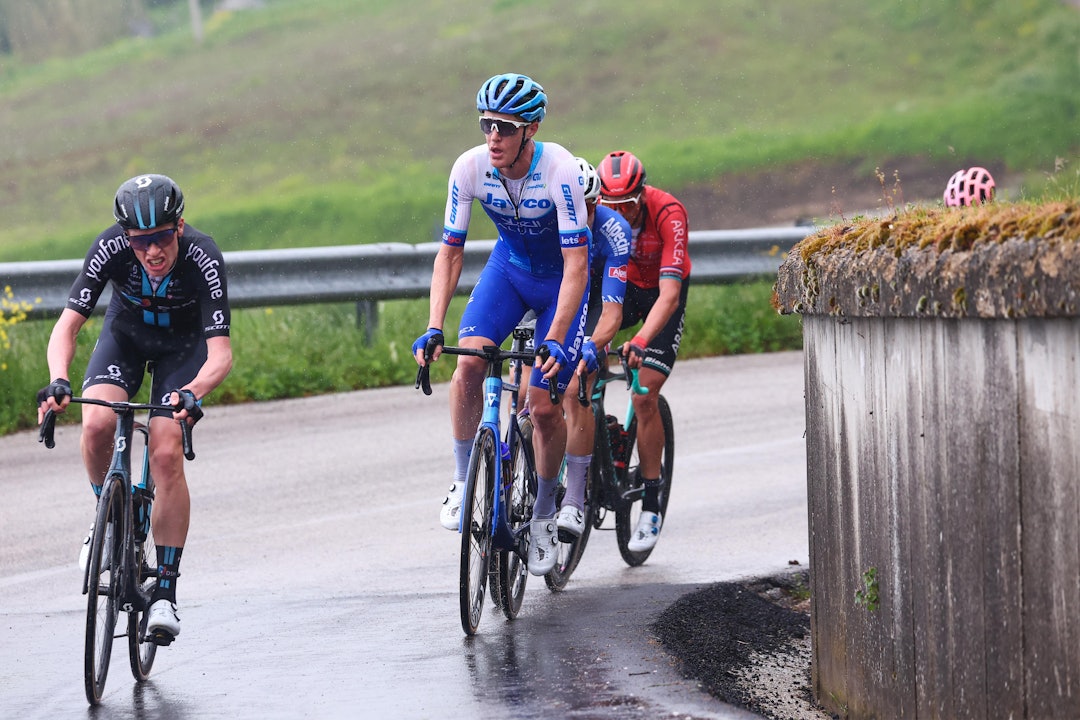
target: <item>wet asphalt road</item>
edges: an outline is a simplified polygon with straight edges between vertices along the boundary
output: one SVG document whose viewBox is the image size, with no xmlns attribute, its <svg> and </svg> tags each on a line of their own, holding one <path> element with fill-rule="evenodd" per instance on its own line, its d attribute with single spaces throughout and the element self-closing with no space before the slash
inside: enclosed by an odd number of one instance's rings
<svg viewBox="0 0 1080 720">
<path fill-rule="evenodd" d="M 680 676 L 647 627 L 676 598 L 712 582 L 769 574 L 808 561 L 802 359 L 800 352 L 682 361 L 665 389 L 676 421 L 675 484 L 662 539 L 647 564 L 631 570 L 620 559 L 613 532 L 594 532 L 585 556 L 565 592 L 552 594 L 539 578 L 531 578 L 520 617 L 509 623 L 489 601 L 477 637 L 464 638 L 458 618 L 457 579 L 458 536 L 439 527 L 436 513 L 451 472 L 445 385 L 428 398 L 410 387 L 211 409 L 195 433 L 196 461 L 188 466 L 194 514 L 178 585 L 182 634 L 172 646 L 159 651 L 150 681 L 136 685 L 128 670 L 125 643 L 117 642 L 102 708 L 88 710 L 81 685 L 85 609 L 75 557 L 94 510 L 79 459 L 77 427 L 59 427 L 56 450 L 46 451 L 29 432 L 0 440 L 0 718 L 330 718 L 346 717 L 653 718 L 754 718 L 709 696 Z"/>
</svg>

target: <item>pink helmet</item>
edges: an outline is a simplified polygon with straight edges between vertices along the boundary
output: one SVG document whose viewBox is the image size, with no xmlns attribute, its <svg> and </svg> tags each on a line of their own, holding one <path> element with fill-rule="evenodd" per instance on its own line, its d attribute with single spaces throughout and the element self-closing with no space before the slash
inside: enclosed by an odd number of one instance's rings
<svg viewBox="0 0 1080 720">
<path fill-rule="evenodd" d="M 981 167 L 973 167 L 969 169 L 957 171 L 950 179 L 944 193 L 944 201 L 946 206 L 953 207 L 976 205 L 992 201 L 994 196 L 995 184 L 993 178 L 987 170 Z"/>
</svg>

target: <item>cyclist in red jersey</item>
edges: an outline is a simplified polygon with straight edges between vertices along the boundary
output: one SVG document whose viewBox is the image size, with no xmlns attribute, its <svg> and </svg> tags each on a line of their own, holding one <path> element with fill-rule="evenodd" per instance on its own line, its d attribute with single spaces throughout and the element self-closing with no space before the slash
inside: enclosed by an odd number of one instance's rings
<svg viewBox="0 0 1080 720">
<path fill-rule="evenodd" d="M 685 208 L 672 194 L 646 184 L 646 172 L 640 160 L 629 151 L 610 152 L 596 168 L 601 180 L 601 203 L 618 211 L 631 225 L 632 238 L 621 329 L 642 323 L 636 334 L 622 349 L 629 357 L 630 366 L 640 369 L 640 383 L 651 392 L 633 397 L 638 422 L 639 477 L 645 488 L 641 515 L 628 547 L 635 552 L 652 548 L 657 542 L 663 521 L 659 505 L 662 451 L 665 439 L 657 401 L 663 385 L 673 368 L 682 336 L 691 268 L 688 246 L 689 225 Z"/>
</svg>

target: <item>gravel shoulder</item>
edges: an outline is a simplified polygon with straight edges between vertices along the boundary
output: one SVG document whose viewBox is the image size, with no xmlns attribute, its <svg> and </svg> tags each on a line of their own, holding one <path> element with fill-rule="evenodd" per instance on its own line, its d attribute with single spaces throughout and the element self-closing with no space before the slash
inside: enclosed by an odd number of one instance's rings
<svg viewBox="0 0 1080 720">
<path fill-rule="evenodd" d="M 800 569 L 786 574 L 746 581 L 717 583 L 685 596 L 663 611 L 652 626 L 652 630 L 666 651 L 677 659 L 679 670 L 684 676 L 697 680 L 706 692 L 725 702 L 774 720 L 826 720 L 836 717 L 815 705 L 812 697 L 810 675 L 811 649 L 808 572 Z"/>
</svg>

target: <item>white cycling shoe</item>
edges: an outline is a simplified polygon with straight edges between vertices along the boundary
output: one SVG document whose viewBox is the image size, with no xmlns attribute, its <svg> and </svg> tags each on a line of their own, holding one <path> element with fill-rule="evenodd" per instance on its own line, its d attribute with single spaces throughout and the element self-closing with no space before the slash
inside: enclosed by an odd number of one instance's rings
<svg viewBox="0 0 1080 720">
<path fill-rule="evenodd" d="M 564 505 L 559 511 L 556 517 L 559 539 L 562 542 L 571 542 L 581 536 L 584 530 L 585 522 L 583 511 L 576 508 L 570 505 Z"/>
<path fill-rule="evenodd" d="M 177 614 L 175 604 L 165 599 L 160 599 L 152 604 L 148 612 L 147 626 L 145 635 L 146 639 L 158 645 L 168 646 L 180 634 L 180 620 Z"/>
<path fill-rule="evenodd" d="M 634 532 L 627 544 L 627 548 L 633 552 L 639 552 L 651 550 L 657 543 L 662 524 L 662 515 L 644 510 L 640 515 Z"/>
<path fill-rule="evenodd" d="M 87 535 L 84 539 L 78 557 L 78 563 L 80 570 L 85 571 L 88 565 L 91 548 L 91 541 L 93 537 L 94 529 L 94 524 L 92 524 Z M 108 548 L 112 546 L 112 525 L 106 527 L 106 542 L 105 547 Z M 101 565 L 100 570 L 108 570 L 110 566 L 110 558 L 108 554 L 103 558 Z"/>
<path fill-rule="evenodd" d="M 536 576 L 546 575 L 555 565 L 558 552 L 557 527 L 555 518 L 539 519 L 534 518 L 530 524 L 530 534 L 528 548 L 528 558 L 527 565 L 529 573 Z"/>
<path fill-rule="evenodd" d="M 458 531 L 460 527 L 460 513 L 465 486 L 465 482 L 459 482 L 455 481 L 452 485 L 447 495 L 444 499 L 440 512 L 440 522 L 443 527 L 452 531 Z"/>
</svg>

